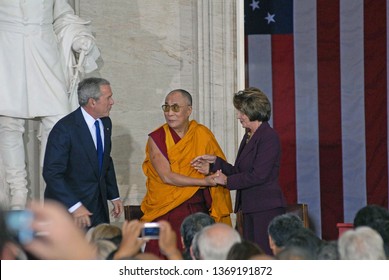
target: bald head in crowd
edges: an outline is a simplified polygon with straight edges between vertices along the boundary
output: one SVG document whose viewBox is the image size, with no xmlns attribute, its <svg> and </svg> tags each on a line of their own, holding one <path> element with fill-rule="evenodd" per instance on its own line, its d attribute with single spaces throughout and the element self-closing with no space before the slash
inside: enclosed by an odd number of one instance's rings
<svg viewBox="0 0 389 280">
<path fill-rule="evenodd" d="M 212 225 L 204 227 L 197 235 L 195 239 L 196 245 L 198 252 L 198 258 L 204 260 L 225 260 L 231 247 L 236 243 L 241 242 L 241 237 L 237 231 L 230 226 L 222 223 L 217 223 Z"/>
</svg>

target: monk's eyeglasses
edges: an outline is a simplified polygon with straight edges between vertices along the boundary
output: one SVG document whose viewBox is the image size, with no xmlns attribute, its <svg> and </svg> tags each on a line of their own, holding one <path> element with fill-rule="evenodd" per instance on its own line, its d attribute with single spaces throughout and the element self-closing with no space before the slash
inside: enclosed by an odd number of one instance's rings
<svg viewBox="0 0 389 280">
<path fill-rule="evenodd" d="M 179 112 L 181 107 L 190 106 L 190 105 L 179 106 L 178 104 L 169 105 L 165 104 L 163 105 L 162 106 L 162 110 L 165 112 L 169 112 L 171 110 L 174 112 Z"/>
</svg>

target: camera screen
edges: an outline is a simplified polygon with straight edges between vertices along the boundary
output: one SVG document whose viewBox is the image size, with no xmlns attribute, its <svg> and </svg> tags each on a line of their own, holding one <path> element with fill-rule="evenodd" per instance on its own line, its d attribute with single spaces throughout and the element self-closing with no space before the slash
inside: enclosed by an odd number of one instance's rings
<svg viewBox="0 0 389 280">
<path fill-rule="evenodd" d="M 152 226 L 148 226 L 146 225 L 142 230 L 142 237 L 150 239 L 158 239 L 159 237 L 159 233 L 160 229 L 158 225 Z"/>
<path fill-rule="evenodd" d="M 31 224 L 33 220 L 33 215 L 31 211 L 25 210 L 11 210 L 6 213 L 6 219 L 7 228 L 14 239 L 18 242 L 22 244 L 26 244 L 32 241 L 35 235 L 33 230 L 31 228 Z"/>
</svg>

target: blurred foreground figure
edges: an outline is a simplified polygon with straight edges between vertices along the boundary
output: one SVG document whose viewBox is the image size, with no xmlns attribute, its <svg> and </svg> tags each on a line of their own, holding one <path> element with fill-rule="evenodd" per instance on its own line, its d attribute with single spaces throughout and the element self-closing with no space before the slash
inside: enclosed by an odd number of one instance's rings
<svg viewBox="0 0 389 280">
<path fill-rule="evenodd" d="M 28 208 L 33 214 L 34 218 L 31 227 L 37 234 L 37 237 L 23 246 L 25 250 L 40 259 L 45 260 L 91 260 L 99 258 L 97 248 L 91 244 L 86 240 L 84 232 L 75 225 L 72 217 L 62 205 L 54 201 L 46 201 L 43 207 L 39 202 L 32 202 Z"/>
<path fill-rule="evenodd" d="M 0 181 L 1 203 L 12 209 L 24 209 L 28 193 L 26 176 L 25 151 L 23 140 L 25 119 L 38 119 L 41 125 L 38 138 L 41 142 L 40 154 L 42 163 L 47 137 L 54 124 L 78 105 L 77 101 L 76 88 L 79 78 L 79 73 L 89 73 L 97 68 L 96 60 L 100 55 L 89 27 L 90 22 L 83 20 L 74 14 L 73 10 L 66 0 L 0 0 L 0 75 L 1 93 L 0 114 L 0 156 L 3 164 L 0 166 L 4 179 Z"/>
</svg>

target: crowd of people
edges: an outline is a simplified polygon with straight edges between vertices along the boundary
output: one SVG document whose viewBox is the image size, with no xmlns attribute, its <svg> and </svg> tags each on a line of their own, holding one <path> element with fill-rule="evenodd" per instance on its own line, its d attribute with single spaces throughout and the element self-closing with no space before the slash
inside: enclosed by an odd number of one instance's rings
<svg viewBox="0 0 389 280">
<path fill-rule="evenodd" d="M 33 214 L 29 225 L 35 234 L 33 239 L 27 242 L 19 240 L 13 230 L 8 225 L 6 212 L 0 211 L 0 253 L 1 259 L 6 259 L 81 260 L 222 260 L 389 260 L 388 250 L 389 246 L 389 233 L 388 229 L 389 213 L 387 209 L 376 205 L 369 205 L 362 208 L 356 215 L 354 221 L 354 228 L 343 233 L 338 240 L 325 241 L 319 238 L 309 229 L 304 227 L 300 218 L 294 214 L 288 213 L 274 217 L 268 227 L 268 240 L 273 253 L 268 254 L 254 242 L 244 239 L 235 228 L 220 222 L 216 222 L 208 216 L 201 212 L 190 214 L 181 225 L 182 239 L 178 240 L 175 231 L 169 222 L 162 220 L 158 222 L 159 228 L 159 236 L 157 243 L 162 257 L 155 253 L 145 252 L 144 248 L 148 241 L 140 235 L 145 224 L 137 219 L 131 220 L 126 220 L 121 227 L 110 224 L 100 224 L 91 228 L 86 232 L 76 225 L 71 215 L 59 202 L 49 201 L 43 205 L 38 202 L 32 202 L 27 209 Z M 177 241 L 182 243 L 181 250 L 177 245 Z M 378 223 L 382 226 L 374 228 Z"/>
</svg>

